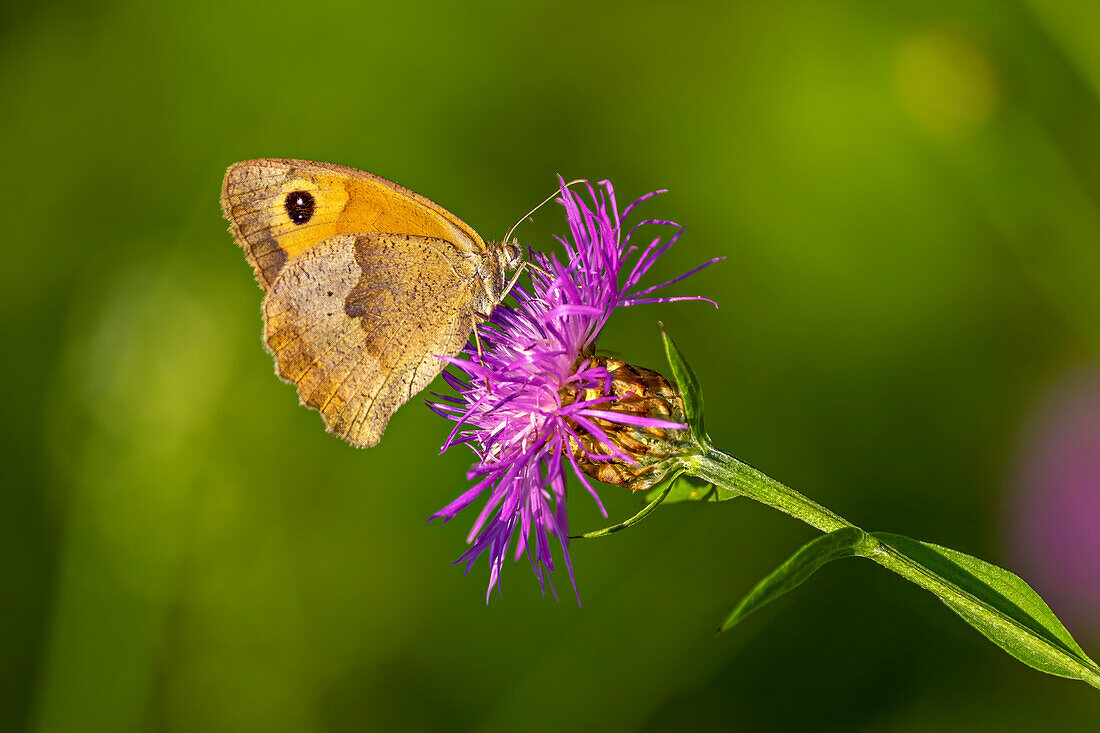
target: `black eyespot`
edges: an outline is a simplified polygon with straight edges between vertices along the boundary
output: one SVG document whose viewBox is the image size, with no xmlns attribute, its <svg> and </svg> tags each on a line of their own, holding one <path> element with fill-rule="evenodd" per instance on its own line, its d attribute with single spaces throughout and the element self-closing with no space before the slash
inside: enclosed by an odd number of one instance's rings
<svg viewBox="0 0 1100 733">
<path fill-rule="evenodd" d="M 315 199 L 308 191 L 298 190 L 287 194 L 284 204 L 285 211 L 292 222 L 299 225 L 306 223 L 312 218 L 315 208 Z"/>
</svg>

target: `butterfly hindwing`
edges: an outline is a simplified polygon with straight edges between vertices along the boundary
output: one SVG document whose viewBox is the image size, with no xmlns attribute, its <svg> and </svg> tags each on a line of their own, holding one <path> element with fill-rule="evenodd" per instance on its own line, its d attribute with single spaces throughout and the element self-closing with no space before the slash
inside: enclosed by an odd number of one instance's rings
<svg viewBox="0 0 1100 733">
<path fill-rule="evenodd" d="M 364 233 L 337 235 L 319 242 L 284 264 L 264 300 L 265 343 L 275 357 L 278 375 L 296 385 L 302 403 L 321 411 L 329 430 L 358 446 L 376 445 L 392 413 L 433 379 L 445 365 L 436 355 L 454 356 L 462 349 L 484 303 L 478 302 L 474 266 L 452 242 L 437 238 L 399 234 Z"/>
</svg>

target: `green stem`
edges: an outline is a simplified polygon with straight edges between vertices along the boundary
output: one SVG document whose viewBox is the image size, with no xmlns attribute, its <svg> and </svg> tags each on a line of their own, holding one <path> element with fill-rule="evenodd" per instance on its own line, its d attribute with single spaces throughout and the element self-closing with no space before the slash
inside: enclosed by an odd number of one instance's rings
<svg viewBox="0 0 1100 733">
<path fill-rule="evenodd" d="M 849 527 L 859 528 L 833 512 L 745 463 L 710 446 L 703 446 L 702 452 L 684 459 L 687 472 L 718 486 L 733 490 L 803 521 L 825 533 Z M 990 610 L 978 598 L 884 543 L 871 534 L 861 530 L 862 536 L 858 553 L 934 594 L 960 611 L 975 613 Z M 1046 643 L 1046 653 L 1067 663 L 1078 664 L 1083 663 L 1053 643 Z M 1100 670 L 1094 663 L 1086 666 L 1088 671 L 1080 679 L 1100 689 Z M 1015 630 L 1013 619 L 1002 614 L 997 625 L 1007 634 Z"/>
<path fill-rule="evenodd" d="M 796 491 L 745 463 L 710 446 L 704 446 L 704 452 L 685 458 L 688 472 L 718 486 L 731 489 L 801 520 L 825 533 L 855 525 Z"/>
</svg>

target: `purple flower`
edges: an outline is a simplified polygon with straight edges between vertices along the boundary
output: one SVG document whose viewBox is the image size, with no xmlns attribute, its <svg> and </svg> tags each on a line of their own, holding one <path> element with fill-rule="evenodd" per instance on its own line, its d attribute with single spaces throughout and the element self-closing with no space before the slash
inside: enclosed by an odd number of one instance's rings
<svg viewBox="0 0 1100 733">
<path fill-rule="evenodd" d="M 488 322 L 479 327 L 482 355 L 469 346 L 461 358 L 447 359 L 464 377 L 445 371 L 444 378 L 458 397 L 436 396 L 438 401 L 428 403 L 433 410 L 457 423 L 441 450 L 463 443 L 473 448 L 478 460 L 466 476 L 476 484 L 434 515 L 448 521 L 484 494 L 489 495 L 469 534 L 470 548 L 460 557 L 468 573 L 477 558 L 488 551 L 490 571 L 487 599 L 496 585 L 513 537 L 515 561 L 526 554 L 543 588 L 555 566 L 551 551 L 551 535 L 557 538 L 575 590 L 576 584 L 568 551 L 568 522 L 566 508 L 566 461 L 606 516 L 597 492 L 579 469 L 572 450 L 582 450 L 590 460 L 632 460 L 610 441 L 594 419 L 621 424 L 673 429 L 686 427 L 676 422 L 613 412 L 611 408 L 621 397 L 610 394 L 608 370 L 591 359 L 600 332 L 616 306 L 703 299 L 695 297 L 647 297 L 659 289 L 687 277 L 718 259 L 661 285 L 635 290 L 641 278 L 679 237 L 682 228 L 670 221 L 642 220 L 624 236 L 612 185 L 604 180 L 598 189 L 586 185 L 590 204 L 562 183 L 560 202 L 565 206 L 570 236 L 559 239 L 565 256 L 533 254 L 529 289 L 517 286 L 513 290 L 516 306 L 498 305 Z M 676 229 L 666 241 L 658 236 L 643 248 L 631 244 L 632 235 L 643 223 Z M 624 218 L 639 204 L 662 190 L 642 197 L 622 211 Z M 584 433 L 589 445 L 600 445 L 607 450 L 596 454 L 584 448 Z"/>
<path fill-rule="evenodd" d="M 1094 367 L 1065 375 L 1039 402 L 1019 453 L 1015 496 L 1009 506 L 1015 531 L 1010 537 L 1015 546 L 1011 548 L 1034 585 L 1063 618 L 1069 618 L 1095 634 L 1100 632 L 1100 534 L 1097 530 L 1100 525 L 1100 374 Z"/>
</svg>

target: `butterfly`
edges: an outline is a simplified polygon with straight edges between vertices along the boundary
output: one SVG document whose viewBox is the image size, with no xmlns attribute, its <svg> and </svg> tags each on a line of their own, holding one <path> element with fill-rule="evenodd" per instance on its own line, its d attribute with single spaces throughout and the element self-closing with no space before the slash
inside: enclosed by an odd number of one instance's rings
<svg viewBox="0 0 1100 733">
<path fill-rule="evenodd" d="M 432 201 L 379 176 L 346 166 L 290 159 L 259 159 L 235 163 L 226 170 L 220 202 L 234 240 L 242 247 L 263 291 L 264 345 L 273 356 L 277 375 L 297 388 L 301 403 L 320 412 L 328 430 L 360 448 L 377 445 L 393 412 L 431 382 L 446 364 L 438 357 L 458 355 L 478 323 L 488 317 L 507 292 L 507 272 L 520 266 L 521 252 L 516 244 L 486 242 L 468 225 Z"/>
</svg>

